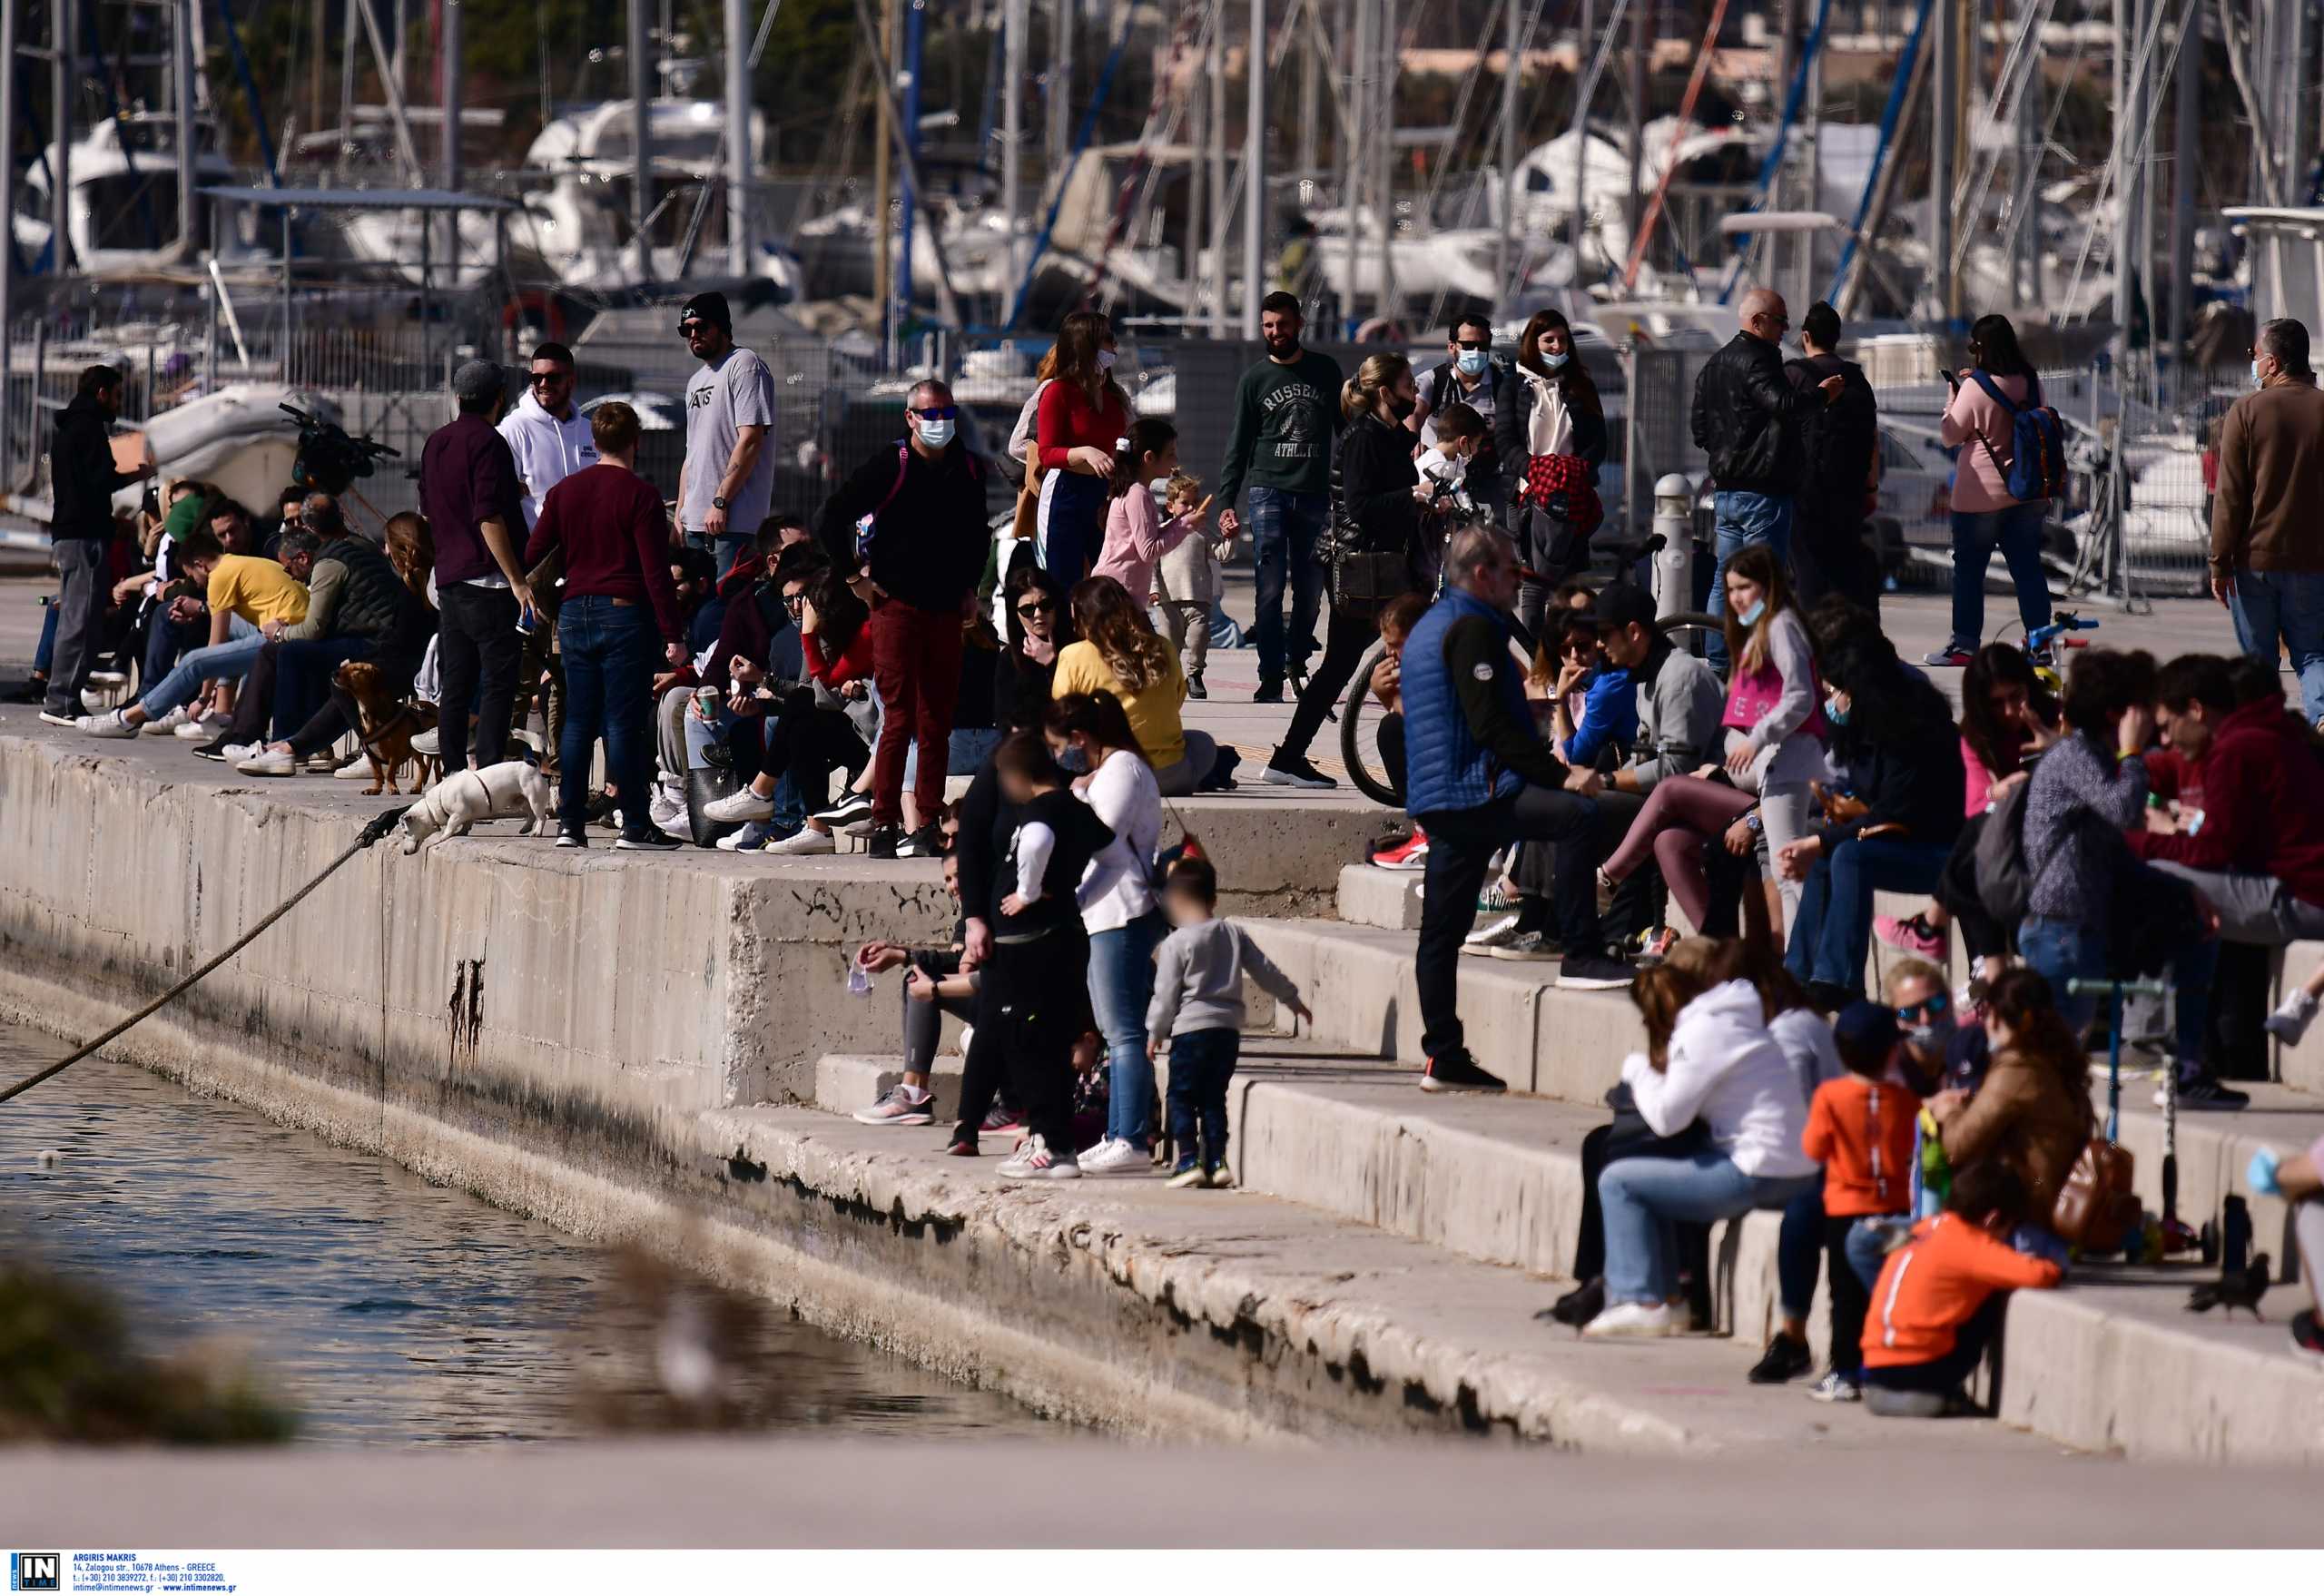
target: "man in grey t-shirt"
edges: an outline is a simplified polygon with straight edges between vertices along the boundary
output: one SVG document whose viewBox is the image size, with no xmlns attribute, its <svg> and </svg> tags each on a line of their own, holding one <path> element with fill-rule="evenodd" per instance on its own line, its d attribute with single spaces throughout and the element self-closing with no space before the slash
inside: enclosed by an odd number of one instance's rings
<svg viewBox="0 0 2324 1596">
<path fill-rule="evenodd" d="M 686 393 L 686 452 L 681 473 L 679 522 L 688 544 L 714 551 L 721 579 L 750 546 L 771 507 L 773 466 L 771 433 L 774 419 L 773 383 L 766 365 L 752 351 L 734 345 L 731 315 L 724 294 L 713 291 L 694 295 L 684 307 L 679 330 L 703 367 L 690 378 Z"/>
</svg>

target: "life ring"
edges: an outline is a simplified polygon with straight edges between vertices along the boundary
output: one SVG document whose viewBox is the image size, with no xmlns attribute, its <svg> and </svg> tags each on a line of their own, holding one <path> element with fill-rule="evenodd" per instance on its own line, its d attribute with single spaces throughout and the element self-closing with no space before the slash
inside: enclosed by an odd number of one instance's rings
<svg viewBox="0 0 2324 1596">
<path fill-rule="evenodd" d="M 552 296 L 538 291 L 526 291 L 515 294 L 504 303 L 501 320 L 504 331 L 512 340 L 520 327 L 527 320 L 536 320 L 542 326 L 547 341 L 564 342 L 566 331 L 566 319 L 561 308 Z"/>
</svg>

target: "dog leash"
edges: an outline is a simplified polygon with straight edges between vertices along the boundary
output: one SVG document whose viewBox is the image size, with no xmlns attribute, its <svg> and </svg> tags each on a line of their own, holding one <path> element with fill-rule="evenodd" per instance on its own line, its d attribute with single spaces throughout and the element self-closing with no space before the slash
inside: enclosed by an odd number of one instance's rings
<svg viewBox="0 0 2324 1596">
<path fill-rule="evenodd" d="M 191 989 L 278 921 L 359 853 L 377 843 L 399 823 L 411 805 L 403 805 L 381 812 L 369 821 L 355 841 L 310 881 L 248 930 L 241 937 L 152 1002 L 62 1059 L 0 1090 L 0 1103 L 4 1103 L 58 1074 L 100 1049 Z"/>
</svg>

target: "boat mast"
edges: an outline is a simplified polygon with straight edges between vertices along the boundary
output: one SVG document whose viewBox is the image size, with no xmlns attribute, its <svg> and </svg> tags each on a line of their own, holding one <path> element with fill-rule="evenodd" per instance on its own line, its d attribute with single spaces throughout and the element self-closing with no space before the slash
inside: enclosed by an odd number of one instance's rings
<svg viewBox="0 0 2324 1596">
<path fill-rule="evenodd" d="M 1928 192 L 1931 217 L 1929 294 L 1932 318 L 1949 332 L 1954 315 L 1953 232 L 1954 163 L 1957 98 L 1959 17 L 1954 6 L 1940 3 L 1931 22 L 1935 28 L 1931 76 L 1930 172 Z M 2117 0 L 2118 16 L 2124 0 Z"/>
<path fill-rule="evenodd" d="M 1581 287 L 1587 206 L 1587 163 L 1590 104 L 1596 80 L 1595 68 L 1590 64 L 1594 29 L 1593 0 L 1581 0 L 1581 21 L 1576 50 L 1577 103 L 1574 116 L 1575 143 L 1574 162 L 1574 185 L 1570 235 L 1573 261 L 1571 281 L 1576 290 Z M 1505 291 L 1511 284 L 1506 273 L 1500 279 Z M 1512 3 L 1511 30 L 1514 38 L 1514 6 Z"/>
<path fill-rule="evenodd" d="M 196 135 L 193 18 L 199 8 L 198 0 L 175 0 L 172 22 L 172 90 L 175 126 L 175 158 L 177 193 L 177 240 L 172 254 L 181 261 L 191 259 L 199 246 L 195 234 Z"/>
<path fill-rule="evenodd" d="M 1354 14 L 1349 33 L 1348 115 L 1342 138 L 1344 239 L 1345 249 L 1345 296 L 1341 316 L 1350 330 L 1358 322 L 1357 285 L 1361 232 L 1359 222 L 1363 165 L 1361 154 L 1368 119 L 1371 52 L 1368 38 L 1375 0 L 1347 0 Z"/>
<path fill-rule="evenodd" d="M 1007 278 L 1012 281 L 1021 276 L 1022 200 L 1023 93 L 1026 70 L 1026 35 L 1029 26 L 1030 0 L 1007 0 L 1004 19 L 1004 57 L 1002 168 L 1002 205 L 1007 223 Z"/>
<path fill-rule="evenodd" d="M 746 276 L 750 270 L 750 189 L 755 155 L 751 134 L 753 109 L 750 52 L 743 0 L 724 0 L 724 14 L 728 239 L 728 269 L 735 277 Z"/>
<path fill-rule="evenodd" d="M 1244 266 L 1245 281 L 1244 337 L 1255 340 L 1260 332 L 1260 304 L 1268 291 L 1263 260 L 1265 245 L 1267 79 L 1269 64 L 1265 0 L 1250 0 L 1249 45 L 1246 60 L 1247 99 L 1246 111 Z"/>
<path fill-rule="evenodd" d="M 1503 7 L 1503 58 L 1498 112 L 1497 152 L 1499 200 L 1495 248 L 1495 282 L 1502 294 L 1507 292 L 1519 255 L 1513 242 L 1516 230 L 1517 101 L 1519 84 L 1520 22 L 1519 0 L 1507 0 Z"/>
<path fill-rule="evenodd" d="M 632 149 L 631 234 L 639 255 L 638 272 L 641 279 L 651 276 L 650 253 L 645 234 L 652 204 L 651 106 L 654 100 L 648 7 L 654 0 L 627 0 L 625 53 L 631 98 Z"/>
<path fill-rule="evenodd" d="M 51 33 L 50 46 L 53 150 L 49 159 L 51 184 L 52 239 L 50 261 L 52 273 L 61 277 L 68 271 L 72 256 L 70 232 L 72 185 L 70 169 L 71 163 L 73 85 L 77 80 L 74 34 L 74 0 L 52 0 L 50 11 Z"/>
<path fill-rule="evenodd" d="M 1228 331 L 1226 261 L 1232 233 L 1225 127 L 1227 104 L 1224 64 L 1226 44 L 1226 0 L 1211 0 L 1210 35 L 1206 62 L 1208 113 L 1205 133 L 1211 194 L 1209 298 L 1209 328 L 1212 338 L 1225 339 Z"/>
</svg>

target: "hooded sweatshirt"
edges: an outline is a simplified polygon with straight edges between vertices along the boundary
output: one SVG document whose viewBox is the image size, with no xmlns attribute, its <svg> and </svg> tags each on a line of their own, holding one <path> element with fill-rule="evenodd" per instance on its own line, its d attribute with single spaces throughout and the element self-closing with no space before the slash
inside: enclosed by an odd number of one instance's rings
<svg viewBox="0 0 2324 1596">
<path fill-rule="evenodd" d="M 2280 694 L 2273 694 L 2233 711 L 2220 722 L 2199 765 L 2203 823 L 2194 833 L 2152 833 L 2138 828 L 2125 832 L 2132 852 L 2142 860 L 2168 861 L 2197 870 L 2262 874 L 2280 879 L 2296 898 L 2311 904 L 2324 904 L 2324 772 Z"/>
<path fill-rule="evenodd" d="M 1875 1286 L 1862 1342 L 1864 1365 L 1874 1368 L 1928 1364 L 1954 1351 L 1959 1326 L 1972 1318 L 1994 1289 L 2054 1287 L 2063 1273 L 2054 1262 L 2021 1254 L 1956 1214 L 1944 1213 L 1916 1225 L 1907 1244 L 1888 1255 Z"/>
<path fill-rule="evenodd" d="M 1674 1136 L 1699 1117 L 1708 1125 L 1715 1147 L 1748 1176 L 1785 1179 L 1815 1174 L 1818 1167 L 1800 1150 L 1807 1113 L 1798 1076 L 1767 1026 L 1761 996 L 1750 983 L 1737 980 L 1714 988 L 1680 1010 L 1667 1051 L 1667 1069 L 1657 1072 L 1643 1053 L 1625 1059 L 1621 1074 L 1643 1118 L 1659 1136 Z"/>
</svg>

